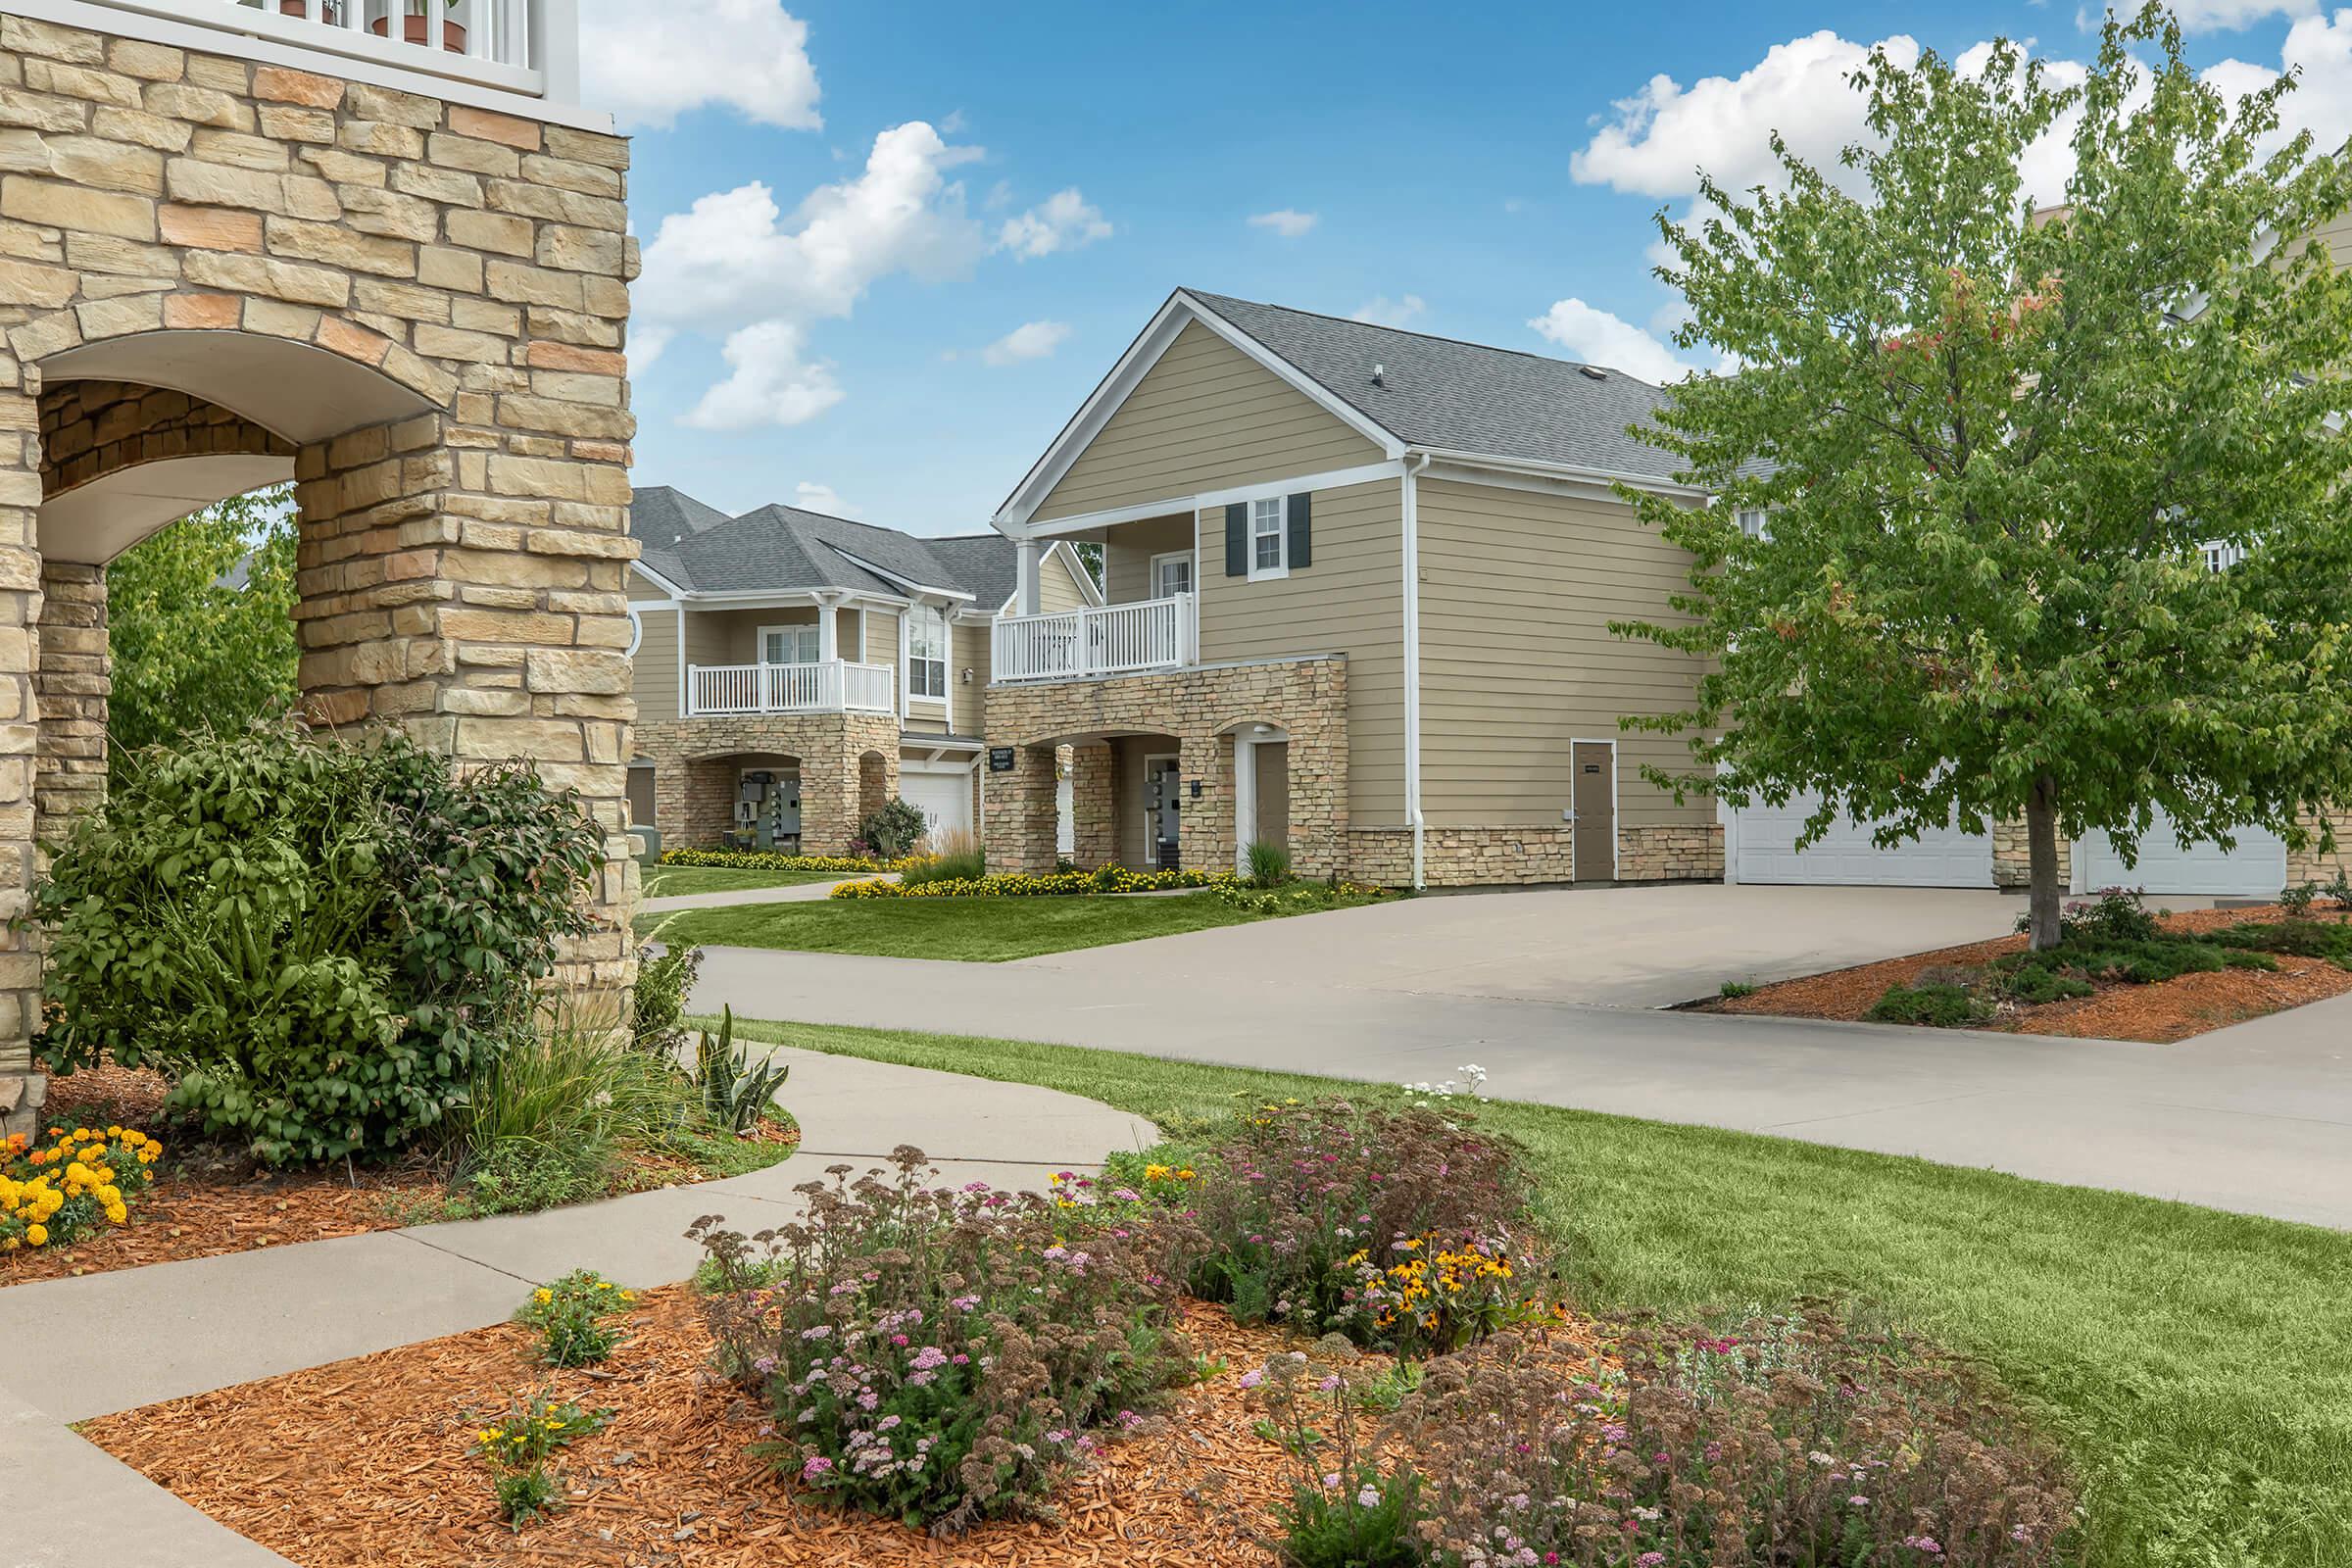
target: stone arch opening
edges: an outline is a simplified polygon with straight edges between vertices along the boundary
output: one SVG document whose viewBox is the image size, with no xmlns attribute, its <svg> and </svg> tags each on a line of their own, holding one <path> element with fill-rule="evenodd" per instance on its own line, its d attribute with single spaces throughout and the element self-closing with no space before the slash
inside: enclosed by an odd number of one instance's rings
<svg viewBox="0 0 2352 1568">
<path fill-rule="evenodd" d="M 868 749 L 859 754 L 858 760 L 858 821 L 861 823 L 883 808 L 897 794 L 893 759 L 878 749 Z"/>
</svg>

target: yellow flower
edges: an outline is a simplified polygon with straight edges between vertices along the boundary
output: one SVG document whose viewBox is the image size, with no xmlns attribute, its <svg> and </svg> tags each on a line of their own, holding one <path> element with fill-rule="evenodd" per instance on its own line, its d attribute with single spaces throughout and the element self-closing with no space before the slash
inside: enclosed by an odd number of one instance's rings
<svg viewBox="0 0 2352 1568">
<path fill-rule="evenodd" d="M 548 1304 L 552 1299 L 552 1292 L 546 1288 L 540 1288 L 534 1291 L 534 1299 L 541 1304 Z"/>
<path fill-rule="evenodd" d="M 34 1223 L 27 1228 L 24 1239 L 31 1246 L 37 1248 L 45 1245 L 50 1237 L 45 1225 Z"/>
</svg>

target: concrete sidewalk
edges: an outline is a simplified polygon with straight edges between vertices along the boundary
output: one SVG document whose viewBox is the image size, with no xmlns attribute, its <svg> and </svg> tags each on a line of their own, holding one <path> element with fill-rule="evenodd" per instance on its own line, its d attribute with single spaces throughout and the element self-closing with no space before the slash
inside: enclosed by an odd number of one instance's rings
<svg viewBox="0 0 2352 1568">
<path fill-rule="evenodd" d="M 11 1358 L 0 1393 L 0 1474 L 8 1477 L 0 1551 L 9 1568 L 47 1568 L 86 1562 L 93 1522 L 103 1521 L 106 1556 L 174 1568 L 260 1568 L 282 1560 L 221 1528 L 79 1439 L 63 1424 L 503 1322 L 534 1286 L 584 1266 L 635 1287 L 674 1283 L 690 1274 L 701 1253 L 681 1234 L 699 1216 L 716 1213 L 747 1232 L 781 1224 L 799 1211 L 793 1187 L 821 1178 L 827 1163 L 877 1164 L 902 1143 L 923 1149 L 951 1186 L 974 1180 L 1042 1191 L 1049 1170 L 1094 1166 L 1111 1149 L 1144 1147 L 1157 1138 L 1149 1123 L 1092 1102 L 1047 1090 L 777 1048 L 794 1069 L 783 1096 L 804 1129 L 796 1157 L 752 1175 L 534 1214 L 428 1226 L 1 1288 L 0 1312 L 17 1325 L 46 1325 L 37 1353 Z"/>
</svg>

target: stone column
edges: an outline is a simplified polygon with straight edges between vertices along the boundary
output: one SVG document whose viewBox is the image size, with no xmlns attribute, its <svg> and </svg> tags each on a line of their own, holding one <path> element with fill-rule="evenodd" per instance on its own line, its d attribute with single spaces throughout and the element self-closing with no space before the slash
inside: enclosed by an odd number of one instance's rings
<svg viewBox="0 0 2352 1568">
<path fill-rule="evenodd" d="M 40 667 L 33 679 L 41 716 L 35 789 L 37 837 L 43 845 L 59 842 L 76 819 L 102 807 L 107 791 L 108 747 L 107 732 L 111 672 L 107 623 L 107 578 L 104 566 L 45 560 L 42 564 L 43 603 L 39 618 Z"/>
<path fill-rule="evenodd" d="M 800 752 L 803 852 L 810 855 L 841 856 L 849 853 L 859 821 L 860 762 L 844 724 L 804 747 Z"/>
<path fill-rule="evenodd" d="M 35 778 L 38 727 L 33 676 L 39 665 L 37 624 L 42 605 L 40 563 L 35 543 L 42 491 L 37 394 L 19 359 L 0 353 L 0 1135 L 34 1130 L 45 1096 L 45 1080 L 32 1071 L 29 1041 L 39 1007 L 40 957 L 34 934 L 5 924 L 25 910 L 35 868 Z"/>
<path fill-rule="evenodd" d="M 1116 858 L 1115 814 L 1117 776 L 1115 748 L 1105 742 L 1072 747 L 1070 767 L 1074 836 L 1073 858 L 1082 869 L 1095 870 Z"/>
<path fill-rule="evenodd" d="M 1006 772 L 988 771 L 983 785 L 986 810 L 985 832 L 992 872 L 1019 875 L 1051 874 L 1056 862 L 1057 814 L 1054 747 L 1026 745 L 1013 748 L 1014 767 Z"/>
<path fill-rule="evenodd" d="M 1233 784 L 1234 747 L 1231 735 L 1186 735 L 1180 741 L 1179 864 L 1188 870 L 1231 871 L 1236 863 L 1235 801 Z M 1201 784 L 1201 793 L 1197 799 L 1191 791 L 1195 780 Z"/>
</svg>

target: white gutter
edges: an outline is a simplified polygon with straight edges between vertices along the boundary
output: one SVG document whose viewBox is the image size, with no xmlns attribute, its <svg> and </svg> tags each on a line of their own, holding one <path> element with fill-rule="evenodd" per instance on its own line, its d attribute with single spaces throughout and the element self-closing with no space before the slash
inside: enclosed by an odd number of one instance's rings
<svg viewBox="0 0 2352 1568">
<path fill-rule="evenodd" d="M 1405 808 L 1412 840 L 1412 886 L 1416 891 L 1425 887 L 1425 822 L 1422 804 L 1420 711 L 1420 665 L 1417 486 L 1418 474 L 1433 462 L 1430 453 L 1407 454 L 1401 481 L 1401 554 L 1403 588 L 1403 666 Z"/>
</svg>

